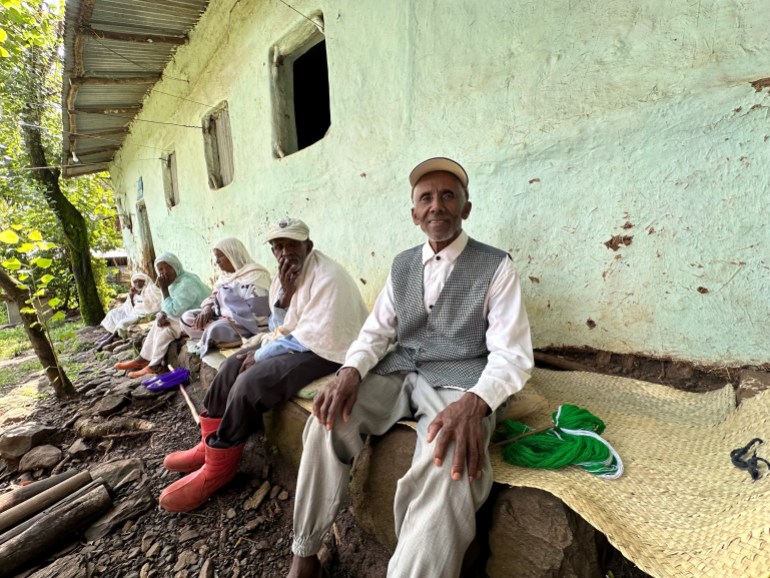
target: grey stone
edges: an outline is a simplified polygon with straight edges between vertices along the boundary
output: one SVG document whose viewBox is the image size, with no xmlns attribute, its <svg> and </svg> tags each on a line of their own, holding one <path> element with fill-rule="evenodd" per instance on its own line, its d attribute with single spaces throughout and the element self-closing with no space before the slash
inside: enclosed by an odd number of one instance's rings
<svg viewBox="0 0 770 578">
<path fill-rule="evenodd" d="M 129 497 L 121 500 L 119 504 L 86 529 L 85 534 L 86 540 L 91 541 L 101 538 L 122 524 L 127 520 L 135 518 L 153 507 L 155 503 L 155 499 L 147 486 L 144 486 Z"/>
<path fill-rule="evenodd" d="M 47 426 L 34 422 L 28 422 L 8 429 L 0 435 L 0 457 L 13 459 L 21 457 L 34 447 L 40 444 L 56 431 L 54 427 Z"/>
<path fill-rule="evenodd" d="M 174 567 L 173 571 L 177 572 L 182 570 L 196 563 L 198 559 L 198 557 L 196 553 L 190 550 L 185 550 L 179 554 L 178 558 Z"/>
<path fill-rule="evenodd" d="M 62 453 L 60 449 L 51 445 L 44 445 L 35 447 L 25 454 L 21 459 L 19 466 L 19 471 L 32 471 L 40 469 L 46 469 L 54 467 L 61 459 Z"/>
<path fill-rule="evenodd" d="M 142 460 L 138 458 L 128 458 L 108 461 L 90 468 L 91 475 L 93 479 L 102 478 L 111 488 L 115 490 L 133 481 L 140 479 L 144 469 L 144 464 Z"/>
<path fill-rule="evenodd" d="M 108 395 L 98 400 L 93 406 L 91 410 L 101 416 L 106 417 L 114 414 L 118 412 L 130 402 L 125 396 L 119 395 Z"/>
<path fill-rule="evenodd" d="M 89 451 L 90 448 L 81 437 L 68 447 L 67 453 L 72 456 Z"/>
<path fill-rule="evenodd" d="M 244 509 L 248 511 L 257 509 L 262 503 L 267 496 L 270 490 L 270 485 L 269 481 L 265 481 L 255 493 L 248 499 L 244 503 Z"/>
<path fill-rule="evenodd" d="M 215 570 L 214 565 L 211 559 L 206 559 L 201 568 L 198 578 L 214 578 L 215 574 Z"/>
<path fill-rule="evenodd" d="M 741 370 L 739 377 L 739 385 L 736 394 L 737 403 L 739 404 L 746 399 L 753 397 L 762 391 L 770 389 L 770 373 L 756 370 Z"/>
<path fill-rule="evenodd" d="M 601 578 L 595 530 L 586 522 L 566 506 L 561 500 L 545 491 L 529 488 L 512 488 L 506 487 L 499 492 L 493 506 L 493 518 L 489 533 L 490 555 L 485 569 L 489 578 L 500 578 L 514 576 L 521 578 Z"/>
</svg>

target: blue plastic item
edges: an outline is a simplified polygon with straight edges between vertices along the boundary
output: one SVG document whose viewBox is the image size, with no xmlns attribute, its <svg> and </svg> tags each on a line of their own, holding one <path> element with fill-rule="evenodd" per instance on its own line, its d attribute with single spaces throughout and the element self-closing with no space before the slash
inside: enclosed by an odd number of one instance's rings
<svg viewBox="0 0 770 578">
<path fill-rule="evenodd" d="M 143 381 L 142 384 L 147 387 L 148 390 L 155 392 L 173 388 L 188 381 L 190 376 L 190 371 L 185 368 L 178 368 L 170 372 L 161 375 L 157 375 L 149 379 Z"/>
</svg>

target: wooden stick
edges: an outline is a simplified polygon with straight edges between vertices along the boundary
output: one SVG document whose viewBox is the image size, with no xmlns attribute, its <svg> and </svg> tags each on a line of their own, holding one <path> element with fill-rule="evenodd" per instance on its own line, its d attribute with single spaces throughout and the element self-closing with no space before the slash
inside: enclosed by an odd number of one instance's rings
<svg viewBox="0 0 770 578">
<path fill-rule="evenodd" d="M 112 507 L 112 500 L 106 488 L 100 484 L 88 493 L 73 501 L 64 504 L 22 533 L 0 545 L 0 577 L 11 576 L 21 567 L 40 557 L 62 543 L 63 538 L 72 538 L 77 533 Z"/>
<path fill-rule="evenodd" d="M 596 372 L 594 368 L 585 365 L 574 361 L 564 359 L 557 356 L 540 352 L 534 352 L 534 358 L 536 362 L 539 362 L 566 370 L 586 372 Z"/>
<path fill-rule="evenodd" d="M 36 514 L 82 487 L 91 481 L 91 476 L 89 472 L 85 471 L 65 480 L 58 484 L 0 514 L 0 533 L 27 518 Z"/>
<path fill-rule="evenodd" d="M 54 511 L 66 504 L 75 500 L 91 491 L 96 487 L 104 484 L 103 478 L 97 478 L 49 507 L 36 515 L 6 531 L 5 533 L 0 534 L 0 545 L 19 535 Z"/>
<path fill-rule="evenodd" d="M 191 399 L 188 394 L 183 384 L 180 384 L 179 387 L 181 393 L 185 400 L 185 401 L 189 408 L 196 424 L 200 425 L 200 420 L 199 413 Z"/>
<path fill-rule="evenodd" d="M 72 469 L 62 473 L 33 483 L 4 494 L 0 498 L 0 513 L 4 512 L 9 509 L 76 475 L 77 471 Z"/>
<path fill-rule="evenodd" d="M 190 410 L 194 420 L 197 425 L 200 425 L 200 421 L 199 412 L 192 401 L 185 389 L 183 384 L 179 384 L 179 389 L 184 399 Z M 169 364 L 167 367 L 172 371 L 174 370 L 173 366 Z"/>
<path fill-rule="evenodd" d="M 489 447 L 493 448 L 507 445 L 525 437 L 546 431 L 553 428 L 553 424 L 545 426 L 542 426 L 533 430 L 520 434 L 508 439 L 500 441 L 490 445 Z"/>
</svg>

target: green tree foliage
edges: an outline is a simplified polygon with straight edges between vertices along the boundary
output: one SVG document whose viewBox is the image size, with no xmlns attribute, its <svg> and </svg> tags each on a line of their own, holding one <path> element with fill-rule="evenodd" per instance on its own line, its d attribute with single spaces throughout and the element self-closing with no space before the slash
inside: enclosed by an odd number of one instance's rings
<svg viewBox="0 0 770 578">
<path fill-rule="evenodd" d="M 0 98 L 2 105 L 0 112 L 0 230 L 20 226 L 25 230 L 36 230 L 59 247 L 54 251 L 51 272 L 54 278 L 47 289 L 61 300 L 61 307 L 73 307 L 83 293 L 83 281 L 98 287 L 102 303 L 114 296 L 105 280 L 107 270 L 103 263 L 94 263 L 93 273 L 89 262 L 86 268 L 92 279 L 82 280 L 84 268 L 72 261 L 82 261 L 83 245 L 99 252 L 108 250 L 121 244 L 112 192 L 105 175 L 94 175 L 72 179 L 59 178 L 58 166 L 61 156 L 61 114 L 60 97 L 61 75 L 60 23 L 63 2 L 0 0 Z M 79 231 L 79 222 L 65 226 L 61 208 L 66 203 L 64 216 L 71 215 L 84 224 L 85 234 Z M 42 145 L 41 155 L 30 149 L 30 142 L 37 139 Z M 0 247 L 0 258 L 9 258 L 8 247 Z M 63 193 L 63 200 L 58 200 L 51 192 L 52 187 Z M 86 322 L 95 324 L 100 318 L 101 310 Z"/>
<path fill-rule="evenodd" d="M 61 305 L 59 297 L 50 297 L 48 288 L 55 277 L 48 272 L 53 264 L 53 259 L 49 256 L 50 252 L 56 249 L 56 245 L 44 240 L 38 230 L 26 231 L 20 226 L 15 227 L 0 232 L 0 244 L 7 246 L 15 255 L 4 260 L 0 265 L 0 287 L 8 299 L 13 301 L 18 305 L 26 333 L 51 384 L 60 400 L 74 397 L 77 393 L 61 365 L 51 336 L 50 323 L 65 318 L 61 311 L 51 314 L 50 310 L 54 310 Z"/>
</svg>

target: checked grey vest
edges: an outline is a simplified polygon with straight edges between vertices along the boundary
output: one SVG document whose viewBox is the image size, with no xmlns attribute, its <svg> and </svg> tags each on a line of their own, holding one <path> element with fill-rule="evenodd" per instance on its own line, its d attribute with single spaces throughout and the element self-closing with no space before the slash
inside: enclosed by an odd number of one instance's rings
<svg viewBox="0 0 770 578">
<path fill-rule="evenodd" d="M 418 371 L 433 387 L 448 387 L 467 390 L 476 384 L 487 363 L 488 352 L 485 336 L 488 324 L 483 308 L 486 295 L 494 274 L 508 254 L 498 249 L 469 239 L 430 314 L 425 312 L 423 278 L 422 245 L 404 251 L 395 258 L 391 271 L 395 309 L 397 317 L 397 346 L 382 359 L 371 371 L 382 375 L 402 371 Z"/>
</svg>

